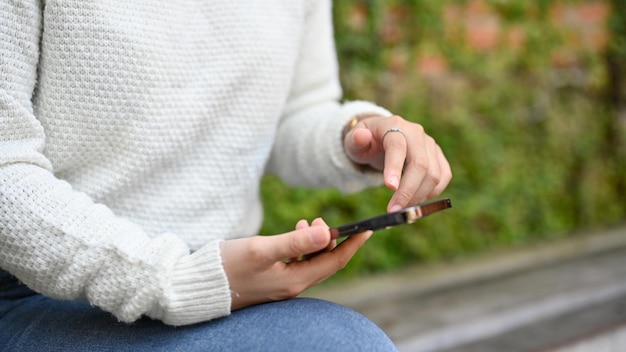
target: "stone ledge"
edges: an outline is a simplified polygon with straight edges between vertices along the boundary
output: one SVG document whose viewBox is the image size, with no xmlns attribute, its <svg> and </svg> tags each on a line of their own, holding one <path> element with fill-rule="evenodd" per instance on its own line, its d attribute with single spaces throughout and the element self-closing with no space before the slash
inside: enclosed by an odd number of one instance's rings
<svg viewBox="0 0 626 352">
<path fill-rule="evenodd" d="M 456 348 L 500 335 L 606 301 L 626 297 L 626 257 L 626 225 L 602 231 L 581 235 L 528 248 L 498 253 L 445 265 L 426 266 L 406 269 L 390 274 L 320 286 L 305 295 L 334 301 L 359 311 L 381 326 L 402 349 L 407 351 L 428 350 L 437 351 Z"/>
</svg>

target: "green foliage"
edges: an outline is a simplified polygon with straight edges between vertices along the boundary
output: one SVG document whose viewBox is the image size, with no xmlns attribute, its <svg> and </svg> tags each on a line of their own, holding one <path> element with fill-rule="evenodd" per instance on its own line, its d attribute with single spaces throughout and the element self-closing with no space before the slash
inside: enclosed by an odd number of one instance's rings
<svg viewBox="0 0 626 352">
<path fill-rule="evenodd" d="M 443 195 L 452 199 L 453 209 L 422 220 L 415 224 L 376 233 L 340 275 L 356 275 L 374 271 L 389 270 L 406 264 L 451 259 L 497 248 L 531 243 L 558 236 L 569 236 L 579 229 L 606 226 L 626 219 L 624 154 L 611 152 L 622 148 L 623 138 L 615 138 L 615 110 L 606 104 L 604 92 L 609 82 L 602 48 L 589 48 L 572 39 L 576 29 L 562 25 L 553 15 L 555 6 L 582 2 L 536 1 L 423 1 L 419 0 L 369 1 L 335 1 L 336 36 L 346 99 L 359 98 L 378 102 L 398 114 L 423 125 L 442 147 L 452 166 L 454 179 Z M 291 230 L 297 220 L 322 216 L 331 226 L 383 213 L 392 192 L 381 187 L 367 190 L 355 195 L 343 195 L 333 190 L 289 189 L 277 179 L 268 177 L 262 183 L 266 217 L 262 233 L 273 234 Z M 490 18 L 497 24 L 497 42 L 484 41 L 474 45 L 467 35 L 471 30 L 471 16 Z M 420 63 L 428 57 L 444 61 L 434 75 L 424 71 Z M 614 36 L 612 40 L 623 41 L 626 37 Z M 510 41 L 514 34 L 522 41 Z M 612 25 L 623 30 L 614 19 Z"/>
</svg>

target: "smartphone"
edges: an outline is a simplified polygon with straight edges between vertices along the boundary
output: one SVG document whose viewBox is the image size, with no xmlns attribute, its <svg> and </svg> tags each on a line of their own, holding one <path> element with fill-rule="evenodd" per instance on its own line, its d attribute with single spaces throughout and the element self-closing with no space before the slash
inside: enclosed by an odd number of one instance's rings
<svg viewBox="0 0 626 352">
<path fill-rule="evenodd" d="M 419 219 L 429 215 L 452 207 L 450 199 L 447 198 L 409 207 L 403 209 L 392 213 L 382 215 L 336 227 L 330 228 L 331 238 L 334 239 L 348 236 L 364 232 L 370 230 L 374 231 L 389 228 L 400 225 L 413 223 Z"/>
</svg>

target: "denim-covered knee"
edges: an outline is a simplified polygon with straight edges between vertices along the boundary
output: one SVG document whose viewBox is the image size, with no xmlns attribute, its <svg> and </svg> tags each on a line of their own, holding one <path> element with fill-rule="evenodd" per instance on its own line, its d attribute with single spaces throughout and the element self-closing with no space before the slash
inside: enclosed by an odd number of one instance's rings
<svg viewBox="0 0 626 352">
<path fill-rule="evenodd" d="M 299 328 L 295 335 L 294 344 L 299 344 L 300 350 L 351 351 L 393 351 L 397 350 L 387 335 L 376 325 L 370 320 L 361 314 L 343 306 L 331 302 L 310 298 L 301 298 L 282 302 L 283 315 L 287 318 L 285 324 L 296 323 Z"/>
<path fill-rule="evenodd" d="M 57 301 L 36 295 L 21 302 L 18 309 L 12 309 L 9 315 L 0 320 L 0 340 L 8 344 L 7 350 L 39 351 L 43 345 L 47 350 L 132 351 L 244 351 L 248 352 L 257 351 L 393 351 L 397 350 L 385 333 L 364 316 L 347 308 L 327 301 L 305 298 L 263 304 L 236 311 L 227 317 L 189 326 L 173 327 L 148 319 L 143 319 L 131 324 L 117 323 L 111 315 L 89 306 L 86 302 L 69 302 Z"/>
</svg>

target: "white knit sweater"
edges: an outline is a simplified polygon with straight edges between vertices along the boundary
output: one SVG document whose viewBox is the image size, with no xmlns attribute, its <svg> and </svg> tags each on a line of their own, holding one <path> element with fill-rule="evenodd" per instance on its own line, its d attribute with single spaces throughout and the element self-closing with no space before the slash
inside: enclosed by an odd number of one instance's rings
<svg viewBox="0 0 626 352">
<path fill-rule="evenodd" d="M 32 0 L 0 2 L 0 265 L 38 292 L 61 299 L 86 299 L 127 323 L 146 315 L 178 326 L 229 315 L 231 295 L 219 253 L 219 240 L 256 235 L 262 219 L 258 182 L 265 171 L 277 174 L 289 183 L 310 186 L 334 186 L 349 192 L 380 182 L 380 175 L 358 173 L 345 156 L 339 137 L 342 126 L 355 114 L 388 111 L 366 102 L 337 103 L 340 95 L 332 36 L 330 2 L 321 0 L 179 1 L 143 0 L 134 1 Z"/>
</svg>

